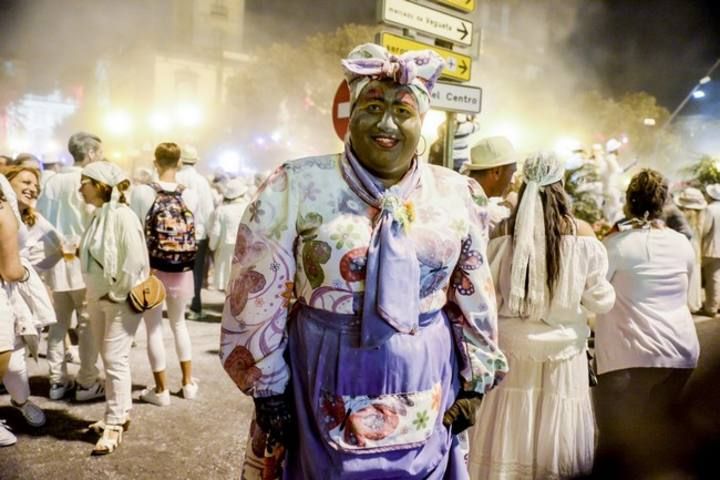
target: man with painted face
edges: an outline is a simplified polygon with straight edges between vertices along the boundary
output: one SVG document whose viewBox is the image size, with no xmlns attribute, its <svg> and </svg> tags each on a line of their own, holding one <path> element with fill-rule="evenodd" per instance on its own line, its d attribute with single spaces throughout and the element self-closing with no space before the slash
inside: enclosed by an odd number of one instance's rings
<svg viewBox="0 0 720 480">
<path fill-rule="evenodd" d="M 505 358 L 496 345 L 496 310 L 493 284 L 485 257 L 486 213 L 474 203 L 468 179 L 452 171 L 420 163 L 416 151 L 434 83 L 444 65 L 432 51 L 409 52 L 397 58 L 379 46 L 368 44 L 355 48 L 343 63 L 351 94 L 350 130 L 343 153 L 287 162 L 273 173 L 246 211 L 238 230 L 237 242 L 222 323 L 221 358 L 225 369 L 241 390 L 255 398 L 255 419 L 242 478 L 391 478 L 468 479 L 458 434 L 474 422 L 474 412 L 483 394 L 496 385 L 507 370 Z"/>
</svg>

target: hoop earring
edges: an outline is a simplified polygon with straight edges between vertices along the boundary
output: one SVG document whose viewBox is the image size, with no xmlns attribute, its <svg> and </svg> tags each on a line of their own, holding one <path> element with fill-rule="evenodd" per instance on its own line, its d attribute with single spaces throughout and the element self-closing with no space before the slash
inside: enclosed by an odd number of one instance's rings
<svg viewBox="0 0 720 480">
<path fill-rule="evenodd" d="M 417 152 L 417 156 L 421 157 L 420 156 L 424 155 L 427 148 L 427 143 L 424 137 L 422 136 L 421 135 L 420 139 L 423 143 L 423 147 L 421 152 Z"/>
</svg>

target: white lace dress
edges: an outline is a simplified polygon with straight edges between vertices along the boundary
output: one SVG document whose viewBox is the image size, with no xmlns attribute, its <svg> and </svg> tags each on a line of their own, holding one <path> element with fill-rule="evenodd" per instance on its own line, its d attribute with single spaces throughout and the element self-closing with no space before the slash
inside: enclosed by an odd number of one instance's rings
<svg viewBox="0 0 720 480">
<path fill-rule="evenodd" d="M 470 435 L 469 471 L 472 479 L 545 479 L 568 478 L 589 472 L 592 467 L 595 445 L 595 425 L 589 389 L 586 353 L 586 340 L 590 331 L 586 321 L 588 312 L 603 313 L 611 309 L 615 299 L 614 289 L 606 280 L 608 261 L 604 246 L 594 238 L 568 235 L 562 237 L 560 275 L 553 300 L 541 321 L 532 321 L 512 316 L 507 305 L 510 289 L 512 250 L 512 236 L 504 236 L 491 240 L 488 251 L 496 291 L 499 314 L 499 343 L 509 362 L 510 371 L 500 385 L 485 397 Z"/>
</svg>

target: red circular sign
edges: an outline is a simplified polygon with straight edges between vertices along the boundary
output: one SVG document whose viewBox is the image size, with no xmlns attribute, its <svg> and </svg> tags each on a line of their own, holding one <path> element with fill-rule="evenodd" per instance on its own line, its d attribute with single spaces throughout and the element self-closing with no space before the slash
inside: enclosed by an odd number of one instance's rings
<svg viewBox="0 0 720 480">
<path fill-rule="evenodd" d="M 336 91 L 333 102 L 332 113 L 333 126 L 338 137 L 343 141 L 348 130 L 350 114 L 350 92 L 346 81 L 343 80 Z"/>
</svg>

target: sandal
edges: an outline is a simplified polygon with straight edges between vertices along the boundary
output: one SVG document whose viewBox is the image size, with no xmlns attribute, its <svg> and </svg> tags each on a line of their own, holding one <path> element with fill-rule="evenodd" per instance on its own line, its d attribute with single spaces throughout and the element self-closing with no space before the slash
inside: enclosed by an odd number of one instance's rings
<svg viewBox="0 0 720 480">
<path fill-rule="evenodd" d="M 99 439 L 91 453 L 93 456 L 111 454 L 122 442 L 123 426 L 121 425 L 106 425 L 103 431 L 101 438 Z"/>
<path fill-rule="evenodd" d="M 91 424 L 87 427 L 87 430 L 92 432 L 98 435 L 102 435 L 102 434 L 106 426 L 106 422 L 102 419 L 98 421 Z M 122 424 L 123 432 L 128 431 L 131 422 L 129 418 Z"/>
</svg>

